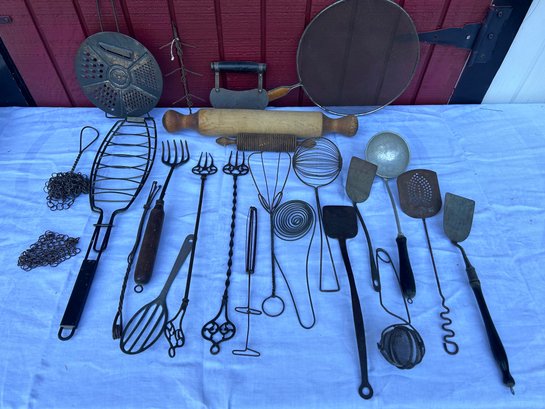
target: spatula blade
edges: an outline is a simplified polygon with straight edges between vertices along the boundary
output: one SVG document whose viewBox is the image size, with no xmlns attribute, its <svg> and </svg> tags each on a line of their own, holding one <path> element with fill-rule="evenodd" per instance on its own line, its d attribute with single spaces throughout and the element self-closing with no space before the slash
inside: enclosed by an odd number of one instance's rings
<svg viewBox="0 0 545 409">
<path fill-rule="evenodd" d="M 357 219 L 355 209 L 351 206 L 324 206 L 322 214 L 324 230 L 327 236 L 334 239 L 344 240 L 352 238 L 356 236 L 358 231 Z"/>
<path fill-rule="evenodd" d="M 376 165 L 372 163 L 354 156 L 351 160 L 346 181 L 346 190 L 347 194 L 353 203 L 362 203 L 368 199 L 373 182 L 376 175 L 377 167 Z"/>
<path fill-rule="evenodd" d="M 475 201 L 450 193 L 446 193 L 445 197 L 445 201 L 443 225 L 445 233 L 450 240 L 457 243 L 464 241 L 468 237 L 471 230 L 475 205 Z"/>
</svg>

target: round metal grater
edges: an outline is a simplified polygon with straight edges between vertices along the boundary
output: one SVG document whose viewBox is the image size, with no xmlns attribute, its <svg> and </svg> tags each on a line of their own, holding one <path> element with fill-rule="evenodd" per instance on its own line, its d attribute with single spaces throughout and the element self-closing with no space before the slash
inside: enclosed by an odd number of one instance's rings
<svg viewBox="0 0 545 409">
<path fill-rule="evenodd" d="M 141 43 L 126 35 L 115 32 L 99 32 L 87 38 L 81 45 L 76 55 L 75 66 L 76 75 L 85 95 L 89 98 L 92 103 L 110 115 L 117 117 L 137 117 L 142 116 L 149 112 L 158 102 L 162 92 L 163 84 L 162 74 L 158 64 L 153 56 Z"/>
</svg>

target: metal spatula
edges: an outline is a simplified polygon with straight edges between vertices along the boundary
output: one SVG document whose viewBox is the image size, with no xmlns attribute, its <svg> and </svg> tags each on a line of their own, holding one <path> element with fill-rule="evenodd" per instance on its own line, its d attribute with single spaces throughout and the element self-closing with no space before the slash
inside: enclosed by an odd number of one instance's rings
<svg viewBox="0 0 545 409">
<path fill-rule="evenodd" d="M 374 290 L 380 292 L 380 278 L 374 257 L 371 239 L 363 218 L 356 204 L 365 202 L 369 196 L 370 192 L 377 170 L 377 166 L 369 162 L 354 156 L 351 160 L 346 181 L 346 192 L 352 203 L 365 234 L 367 242 L 369 254 L 370 266 L 372 281 Z"/>
<path fill-rule="evenodd" d="M 322 211 L 324 229 L 327 236 L 334 239 L 338 239 L 349 282 L 352 305 L 353 319 L 357 343 L 361 374 L 361 384 L 358 390 L 359 395 L 365 399 L 370 399 L 373 395 L 373 390 L 368 380 L 367 356 L 364 323 L 362 310 L 348 253 L 346 243 L 347 239 L 353 238 L 357 235 L 358 229 L 356 213 L 352 207 L 348 206 L 324 206 Z"/>
<path fill-rule="evenodd" d="M 418 169 L 414 170 L 410 170 L 398 176 L 397 182 L 400 204 L 400 206 L 404 213 L 413 218 L 422 219 L 426 236 L 427 243 L 433 267 L 437 287 L 441 300 L 442 310 L 439 314 L 443 322 L 441 326 L 445 334 L 443 336 L 443 346 L 446 353 L 453 355 L 457 354 L 460 347 L 451 339 L 455 336 L 455 332 L 450 328 L 452 321 L 448 315 L 450 314 L 450 309 L 447 305 L 442 290 L 426 223 L 426 218 L 435 216 L 441 209 L 442 203 L 437 174 L 431 170 Z"/>
<path fill-rule="evenodd" d="M 481 288 L 481 284 L 475 269 L 471 264 L 463 248 L 459 243 L 465 240 L 471 231 L 475 202 L 469 199 L 449 193 L 447 193 L 445 197 L 444 220 L 443 224 L 444 230 L 447 236 L 455 246 L 459 248 L 465 263 L 467 275 L 479 307 L 485 326 L 490 346 L 494 357 L 500 368 L 503 378 L 503 383 L 510 388 L 511 391 L 514 395 L 514 389 L 515 381 L 510 373 L 508 359 L 505 350 L 486 304 Z"/>
</svg>

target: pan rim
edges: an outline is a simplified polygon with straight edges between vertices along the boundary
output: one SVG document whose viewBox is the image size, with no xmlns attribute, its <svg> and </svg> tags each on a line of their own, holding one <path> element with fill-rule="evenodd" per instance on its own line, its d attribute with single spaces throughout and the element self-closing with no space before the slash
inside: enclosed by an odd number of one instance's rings
<svg viewBox="0 0 545 409">
<path fill-rule="evenodd" d="M 387 3 L 401 11 L 400 14 L 408 20 L 410 29 L 417 41 L 415 42 L 417 50 L 414 65 L 405 85 L 396 96 L 386 103 L 369 111 L 356 113 L 339 112 L 324 106 L 316 102 L 307 90 L 301 77 L 300 68 L 300 57 L 301 45 L 307 33 L 312 26 L 319 18 L 341 4 L 359 0 L 339 0 L 326 7 L 316 14 L 304 29 L 299 40 L 296 55 L 296 66 L 298 82 L 294 87 L 301 87 L 309 99 L 317 106 L 323 110 L 331 114 L 341 116 L 351 115 L 358 116 L 363 116 L 371 114 L 380 110 L 389 105 L 402 95 L 408 88 L 413 79 L 420 61 L 420 42 L 418 39 L 418 32 L 414 22 L 406 10 L 393 1 L 389 0 L 365 0 L 372 1 L 379 3 Z"/>
</svg>

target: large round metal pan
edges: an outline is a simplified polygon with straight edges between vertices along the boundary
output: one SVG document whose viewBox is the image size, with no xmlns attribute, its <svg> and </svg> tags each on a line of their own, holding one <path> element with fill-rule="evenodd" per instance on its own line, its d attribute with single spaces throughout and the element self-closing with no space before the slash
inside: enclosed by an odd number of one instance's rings
<svg viewBox="0 0 545 409">
<path fill-rule="evenodd" d="M 298 86 L 302 86 L 305 92 L 314 103 L 329 112 L 341 115 L 351 114 L 362 115 L 373 112 L 392 102 L 402 94 L 413 78 L 419 59 L 419 40 L 413 21 L 403 8 L 390 0 L 339 0 L 317 14 L 302 34 L 297 51 L 297 70 L 300 83 L 284 89 L 288 91 Z M 277 89 L 270 91 L 269 99 L 274 100 L 283 94 Z"/>
</svg>

